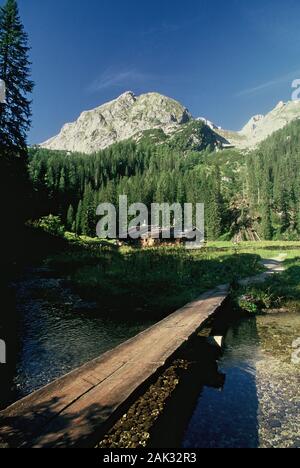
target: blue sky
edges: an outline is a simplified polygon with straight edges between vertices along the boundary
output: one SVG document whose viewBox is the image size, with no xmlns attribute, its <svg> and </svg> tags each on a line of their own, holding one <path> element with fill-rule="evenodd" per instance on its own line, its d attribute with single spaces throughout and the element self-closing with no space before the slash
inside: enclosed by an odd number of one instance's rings
<svg viewBox="0 0 300 468">
<path fill-rule="evenodd" d="M 205 116 L 225 128 L 238 130 L 254 114 L 267 112 L 280 100 L 289 100 L 291 95 L 291 81 L 300 77 L 300 0 L 224 0 L 220 1 L 200 0 L 19 0 L 20 12 L 32 46 L 33 77 L 36 83 L 33 99 L 33 127 L 29 137 L 30 143 L 38 143 L 56 134 L 64 123 L 75 120 L 83 110 L 90 109 L 116 97 L 126 90 L 131 90 L 138 94 L 150 91 L 157 91 L 179 100 L 196 116 Z"/>
</svg>

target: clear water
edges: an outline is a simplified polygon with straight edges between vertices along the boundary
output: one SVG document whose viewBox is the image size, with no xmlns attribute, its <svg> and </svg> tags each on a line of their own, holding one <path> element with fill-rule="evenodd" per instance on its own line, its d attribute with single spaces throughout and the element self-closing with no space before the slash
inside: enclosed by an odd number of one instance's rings
<svg viewBox="0 0 300 468">
<path fill-rule="evenodd" d="M 9 373 L 11 377 L 8 390 L 0 389 L 0 404 L 4 405 L 21 398 L 61 376 L 113 348 L 150 326 L 151 322 L 127 322 L 126 317 L 122 320 L 110 320 L 107 311 L 102 311 L 94 304 L 84 302 L 70 290 L 63 280 L 59 278 L 51 277 L 51 272 L 41 269 L 27 270 L 26 275 L 12 285 L 16 293 L 17 303 L 17 313 L 19 318 L 18 339 L 18 351 L 13 363 L 10 359 L 7 366 L 11 366 Z"/>
<path fill-rule="evenodd" d="M 191 407 L 192 416 L 185 428 L 184 436 L 180 435 L 181 445 L 185 448 L 246 448 L 289 447 L 300 448 L 300 366 L 291 362 L 292 342 L 300 337 L 300 314 L 288 313 L 260 317 L 239 322 L 232 327 L 227 334 L 225 351 L 219 365 L 220 371 L 227 376 L 223 390 L 200 386 L 201 390 L 194 389 L 196 405 Z M 10 370 L 6 388 L 1 383 L 0 404 L 4 406 L 26 395 L 123 342 L 150 326 L 152 322 L 131 323 L 125 320 L 110 320 L 107 311 L 102 311 L 93 304 L 84 302 L 70 290 L 62 279 L 53 276 L 43 269 L 28 270 L 27 274 L 14 284 L 17 300 L 17 311 L 20 319 L 18 333 L 18 350 L 14 362 L 9 362 Z M 172 411 L 172 417 L 176 428 L 176 411 Z M 181 399 L 178 404 L 184 405 Z"/>
<path fill-rule="evenodd" d="M 182 446 L 188 448 L 300 448 L 300 366 L 292 363 L 292 342 L 300 337 L 300 314 L 294 313 L 260 316 L 255 319 L 244 320 L 233 326 L 227 334 L 225 352 L 220 362 L 220 371 L 227 375 L 223 391 L 205 387 L 202 391 L 184 436 Z"/>
</svg>

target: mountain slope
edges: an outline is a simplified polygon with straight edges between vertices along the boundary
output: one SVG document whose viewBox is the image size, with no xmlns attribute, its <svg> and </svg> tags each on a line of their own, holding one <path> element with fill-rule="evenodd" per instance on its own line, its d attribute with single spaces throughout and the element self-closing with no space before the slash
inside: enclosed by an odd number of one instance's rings
<svg viewBox="0 0 300 468">
<path fill-rule="evenodd" d="M 116 143 L 130 139 L 138 141 L 150 132 L 159 143 L 167 138 L 176 138 L 176 134 L 183 131 L 187 127 L 186 134 L 195 125 L 210 130 L 211 143 L 216 147 L 221 147 L 225 148 L 233 146 L 239 149 L 253 149 L 275 132 L 283 128 L 294 120 L 300 119 L 300 101 L 281 102 L 266 115 L 259 115 L 253 116 L 241 131 L 237 132 L 225 130 L 204 118 L 194 119 L 187 109 L 177 101 L 157 93 L 149 93 L 137 96 L 131 92 L 126 92 L 116 99 L 97 108 L 82 113 L 77 121 L 65 125 L 58 135 L 43 143 L 39 146 L 47 149 L 86 153 L 90 154 L 106 148 Z M 197 127 L 194 134 L 190 134 L 191 150 L 202 150 L 205 145 L 197 145 L 197 141 L 199 134 Z"/>
<path fill-rule="evenodd" d="M 126 194 L 131 203 L 141 202 L 149 206 L 154 202 L 205 203 L 206 227 L 208 239 L 218 239 L 221 235 L 225 239 L 239 238 L 250 239 L 257 236 L 267 240 L 298 240 L 300 235 L 300 119 L 296 120 L 268 137 L 257 149 L 248 152 L 233 150 L 215 152 L 215 132 L 201 121 L 192 121 L 179 126 L 177 130 L 168 136 L 160 129 L 145 131 L 137 142 L 130 140 L 120 142 L 91 155 L 75 153 L 68 157 L 67 151 L 54 151 L 35 147 L 30 149 L 29 173 L 34 190 L 34 216 L 58 215 L 70 231 L 89 236 L 95 236 L 96 216 L 96 206 L 101 202 L 118 203 L 118 196 Z M 253 126 L 260 119 L 254 119 Z"/>
<path fill-rule="evenodd" d="M 243 128 L 240 132 L 228 132 L 224 130 L 216 130 L 219 134 L 227 139 L 234 146 L 241 149 L 254 149 L 262 142 L 277 131 L 283 128 L 295 120 L 300 119 L 300 101 L 290 101 L 286 103 L 281 102 L 271 111 L 266 115 L 257 115 L 251 118 L 247 124 Z"/>
<path fill-rule="evenodd" d="M 156 93 L 149 93 L 137 97 L 131 92 L 126 92 L 114 101 L 105 104 L 91 111 L 83 112 L 77 121 L 70 124 L 66 124 L 58 135 L 43 143 L 40 146 L 48 149 L 74 151 L 88 153 L 92 153 L 98 151 L 118 142 L 131 138 L 144 131 L 152 129 L 162 129 L 166 134 L 170 134 L 180 126 L 192 120 L 192 117 L 186 108 L 176 101 Z"/>
</svg>

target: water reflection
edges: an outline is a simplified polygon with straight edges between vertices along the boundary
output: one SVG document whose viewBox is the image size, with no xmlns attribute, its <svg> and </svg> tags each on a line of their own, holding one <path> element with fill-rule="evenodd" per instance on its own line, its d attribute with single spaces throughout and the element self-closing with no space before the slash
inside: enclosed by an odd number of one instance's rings
<svg viewBox="0 0 300 468">
<path fill-rule="evenodd" d="M 16 308 L 18 315 L 18 331 L 13 331 L 7 342 L 11 343 L 15 332 L 17 336 L 18 348 L 11 351 L 9 360 L 2 378 L 0 394 L 2 407 L 28 394 L 79 366 L 113 348 L 150 326 L 151 322 L 136 321 L 129 323 L 124 316 L 121 320 L 112 320 L 106 312 L 94 308 L 95 304 L 85 303 L 68 288 L 62 279 L 51 277 L 51 273 L 43 269 L 27 270 L 26 275 L 12 285 L 12 291 L 15 291 L 16 305 L 11 302 L 11 311 Z"/>
<path fill-rule="evenodd" d="M 291 365 L 291 349 L 294 336 L 300 336 L 300 317 L 297 313 L 262 317 L 255 319 L 244 320 L 232 326 L 226 337 L 226 346 L 225 353 L 220 363 L 220 370 L 226 374 L 226 382 L 222 391 L 205 387 L 199 396 L 198 401 L 184 436 L 182 444 L 184 448 L 246 448 L 269 447 L 300 447 L 299 439 L 300 425 L 299 402 L 299 368 Z"/>
</svg>

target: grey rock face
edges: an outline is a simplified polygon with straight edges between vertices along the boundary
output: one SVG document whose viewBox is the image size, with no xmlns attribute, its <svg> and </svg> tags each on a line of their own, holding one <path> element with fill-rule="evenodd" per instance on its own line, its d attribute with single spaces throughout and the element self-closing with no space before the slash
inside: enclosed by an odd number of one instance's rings
<svg viewBox="0 0 300 468">
<path fill-rule="evenodd" d="M 126 92 L 118 98 L 95 109 L 82 113 L 77 121 L 65 125 L 58 135 L 39 145 L 42 147 L 54 150 L 63 150 L 73 152 L 93 153 L 106 148 L 115 143 L 132 138 L 138 141 L 146 130 L 161 129 L 168 135 L 175 134 L 185 124 L 194 120 L 188 110 L 177 101 L 157 93 L 149 93 L 138 96 L 131 92 Z M 204 118 L 195 119 L 203 122 L 225 141 L 225 147 L 231 145 L 240 149 L 253 149 L 268 137 L 294 120 L 300 118 L 300 101 L 292 101 L 287 103 L 281 102 L 270 112 L 266 115 L 257 115 L 251 118 L 240 132 L 226 131 Z"/>
<path fill-rule="evenodd" d="M 300 101 L 290 101 L 286 103 L 280 101 L 274 109 L 264 116 L 265 115 L 257 115 L 253 117 L 249 121 L 240 132 L 230 132 L 226 134 L 227 137 L 232 144 L 238 148 L 245 149 L 253 149 L 259 145 L 264 140 L 275 132 L 283 128 L 293 121 L 300 118 Z"/>
<path fill-rule="evenodd" d="M 133 92 L 126 92 L 115 100 L 90 111 L 83 112 L 77 121 L 73 123 L 66 124 L 58 135 L 43 143 L 39 146 L 46 148 L 56 150 L 77 151 L 79 152 L 90 153 L 103 149 L 117 142 L 132 138 L 136 135 L 144 131 L 157 128 L 163 129 L 165 133 L 169 134 L 176 130 L 179 126 L 192 120 L 192 117 L 186 108 L 176 101 L 157 93 L 149 93 L 137 97 Z"/>
</svg>

